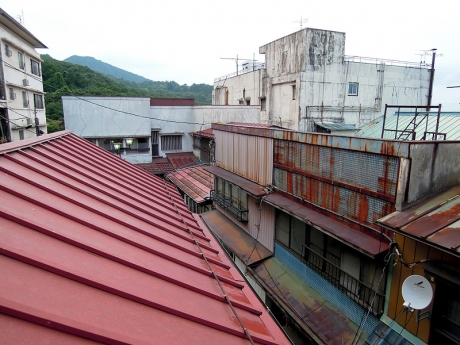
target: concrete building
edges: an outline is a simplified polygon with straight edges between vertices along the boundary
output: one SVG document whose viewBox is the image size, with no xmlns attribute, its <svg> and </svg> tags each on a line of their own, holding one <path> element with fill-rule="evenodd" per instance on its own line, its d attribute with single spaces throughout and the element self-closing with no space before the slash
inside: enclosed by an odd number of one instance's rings
<svg viewBox="0 0 460 345">
<path fill-rule="evenodd" d="M 396 284 L 388 274 L 397 245 L 404 247 L 404 259 L 414 258 L 414 247 L 400 239 L 395 240 L 392 224 L 375 223 L 394 212 L 403 212 L 458 184 L 460 174 L 459 141 L 417 141 L 361 138 L 325 134 L 296 132 L 262 125 L 250 126 L 223 124 L 212 124 L 215 137 L 215 165 L 203 168 L 214 174 L 214 189 L 212 196 L 216 209 L 202 214 L 203 220 L 220 239 L 260 296 L 270 307 L 297 344 L 363 344 L 367 339 L 384 338 L 380 330 L 384 329 L 385 336 L 397 337 L 405 320 L 394 321 L 397 317 L 394 312 L 398 290 L 389 287 Z M 427 338 L 425 333 L 418 338 L 410 331 L 403 334 L 400 344 L 422 344 Z M 406 215 L 409 222 L 412 215 L 428 214 L 431 209 L 426 207 Z M 443 242 L 444 247 L 448 242 L 447 237 Z M 419 254 L 427 253 L 424 248 Z"/>
<path fill-rule="evenodd" d="M 168 99 L 129 97 L 86 97 L 62 96 L 65 128 L 71 130 L 78 135 L 93 142 L 99 146 L 118 154 L 127 161 L 136 164 L 146 164 L 152 162 L 152 157 L 166 157 L 166 154 L 180 152 L 193 152 L 200 159 L 200 147 L 194 147 L 192 133 L 210 128 L 211 123 L 236 121 L 241 122 L 258 122 L 259 107 L 235 106 L 194 106 L 194 99 Z M 119 144 L 120 148 L 116 149 L 114 144 Z"/>
<path fill-rule="evenodd" d="M 40 54 L 34 48 L 48 48 L 30 32 L 13 18 L 0 8 L 0 37 L 1 41 L 0 88 L 0 143 L 15 141 L 37 136 L 47 132 Z"/>
<path fill-rule="evenodd" d="M 243 104 L 260 106 L 260 123 L 273 124 L 300 131 L 314 131 L 317 124 L 332 122 L 351 124 L 359 127 L 383 114 L 383 104 L 403 104 L 410 105 L 427 104 L 430 84 L 430 66 L 415 63 L 345 55 L 345 33 L 308 28 L 307 28 L 259 47 L 259 53 L 265 54 L 265 66 L 241 70 L 237 73 L 217 78 L 214 83 L 213 105 L 230 105 Z"/>
</svg>

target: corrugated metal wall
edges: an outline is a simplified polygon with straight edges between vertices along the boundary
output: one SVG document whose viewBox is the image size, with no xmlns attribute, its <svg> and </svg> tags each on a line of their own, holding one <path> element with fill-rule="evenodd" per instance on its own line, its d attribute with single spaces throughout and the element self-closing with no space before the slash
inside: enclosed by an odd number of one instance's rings
<svg viewBox="0 0 460 345">
<path fill-rule="evenodd" d="M 214 130 L 216 146 L 215 154 L 216 160 L 216 165 L 253 181 L 262 185 L 271 184 L 273 179 L 273 147 L 274 139 L 265 137 L 245 135 L 234 133 Z"/>
<path fill-rule="evenodd" d="M 248 206 L 249 210 L 248 229 L 251 236 L 255 238 L 263 245 L 268 249 L 273 252 L 274 250 L 275 208 L 268 204 L 262 202 L 260 205 L 258 200 L 248 196 Z M 257 231 L 260 226 L 260 232 Z M 260 206 L 260 211 L 259 208 L 259 204 Z"/>
<path fill-rule="evenodd" d="M 378 219 L 394 211 L 394 202 L 390 201 L 396 196 L 399 165 L 399 158 L 389 156 L 302 143 L 279 140 L 275 140 L 274 169 L 274 185 L 282 190 L 312 202 L 320 206 L 360 222 L 375 227 L 374 222 Z"/>
</svg>

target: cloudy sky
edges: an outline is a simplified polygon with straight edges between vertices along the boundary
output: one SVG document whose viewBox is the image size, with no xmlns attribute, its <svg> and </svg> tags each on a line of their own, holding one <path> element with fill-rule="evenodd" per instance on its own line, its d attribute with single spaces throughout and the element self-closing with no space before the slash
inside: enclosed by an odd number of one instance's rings
<svg viewBox="0 0 460 345">
<path fill-rule="evenodd" d="M 255 59 L 264 62 L 264 56 L 258 54 L 259 47 L 300 29 L 300 20 L 304 18 L 303 26 L 322 29 L 346 32 L 345 54 L 350 55 L 416 62 L 425 61 L 431 64 L 431 53 L 424 55 L 424 51 L 437 48 L 435 84 L 432 104 L 443 104 L 443 110 L 460 110 L 460 88 L 445 88 L 460 85 L 460 22 L 459 18 L 460 2 L 456 0 L 388 0 L 379 2 L 366 0 L 329 0 L 325 1 L 297 0 L 272 1 L 264 0 L 234 0 L 225 2 L 216 0 L 132 0 L 128 1 L 104 0 L 57 1 L 45 0 L 1 0 L 0 7 L 15 18 L 21 18 L 25 26 L 50 49 L 38 51 L 61 61 L 73 55 L 89 56 L 156 81 L 174 80 L 180 84 L 206 83 L 212 85 L 214 78 L 236 71 L 236 63 L 231 58 Z"/>
</svg>

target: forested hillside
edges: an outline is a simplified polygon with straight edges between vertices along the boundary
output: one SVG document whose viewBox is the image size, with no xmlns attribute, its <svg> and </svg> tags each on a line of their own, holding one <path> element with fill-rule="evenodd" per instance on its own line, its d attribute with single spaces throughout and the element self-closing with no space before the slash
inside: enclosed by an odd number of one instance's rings
<svg viewBox="0 0 460 345">
<path fill-rule="evenodd" d="M 119 96 L 142 97 L 194 98 L 197 105 L 211 104 L 211 100 L 212 86 L 204 84 L 194 84 L 190 86 L 184 85 L 181 86 L 173 81 L 168 82 L 145 81 L 142 83 L 129 82 L 121 79 L 114 80 L 100 73 L 94 71 L 87 67 L 56 60 L 48 55 L 40 55 L 43 60 L 42 67 L 43 80 L 45 95 L 45 102 L 48 127 L 48 132 L 52 132 L 64 129 L 63 122 L 63 113 L 61 96 L 65 95 L 88 96 Z"/>
</svg>

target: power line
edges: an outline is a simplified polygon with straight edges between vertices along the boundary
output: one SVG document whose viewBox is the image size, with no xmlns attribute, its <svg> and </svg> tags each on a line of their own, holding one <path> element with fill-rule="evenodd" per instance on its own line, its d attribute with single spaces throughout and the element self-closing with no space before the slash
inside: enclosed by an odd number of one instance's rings
<svg viewBox="0 0 460 345">
<path fill-rule="evenodd" d="M 166 122 L 173 123 L 187 124 L 198 125 L 207 125 L 211 123 L 202 123 L 182 121 L 167 120 L 153 117 L 149 116 L 145 116 L 109 107 L 93 102 L 82 97 L 92 97 L 90 96 L 85 96 L 81 97 L 70 93 L 69 95 L 76 98 L 94 105 L 110 110 L 128 115 L 149 119 Z M 42 84 L 53 89 L 57 90 L 62 89 L 46 83 L 40 78 L 29 74 L 23 70 L 16 67 L 10 64 L 2 59 L 0 59 L 2 61 L 7 65 L 12 68 L 23 73 L 24 74 L 34 79 L 42 82 Z M 104 97 L 106 96 L 101 96 Z"/>
</svg>

